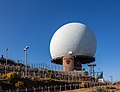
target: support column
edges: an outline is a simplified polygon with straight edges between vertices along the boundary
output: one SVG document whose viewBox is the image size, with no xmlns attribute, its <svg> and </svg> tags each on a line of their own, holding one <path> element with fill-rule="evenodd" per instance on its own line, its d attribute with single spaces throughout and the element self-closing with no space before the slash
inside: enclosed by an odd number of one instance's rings
<svg viewBox="0 0 120 92">
<path fill-rule="evenodd" d="M 64 56 L 62 60 L 62 70 L 65 71 L 74 71 L 74 57 L 69 55 L 70 56 Z"/>
</svg>

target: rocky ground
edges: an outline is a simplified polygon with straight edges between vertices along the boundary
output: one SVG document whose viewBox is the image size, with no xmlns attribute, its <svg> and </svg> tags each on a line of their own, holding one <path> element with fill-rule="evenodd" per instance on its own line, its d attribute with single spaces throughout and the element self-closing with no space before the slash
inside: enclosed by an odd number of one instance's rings
<svg viewBox="0 0 120 92">
<path fill-rule="evenodd" d="M 113 85 L 116 87 L 116 91 L 113 92 L 120 92 L 120 84 L 115 84 L 117 85 Z"/>
</svg>

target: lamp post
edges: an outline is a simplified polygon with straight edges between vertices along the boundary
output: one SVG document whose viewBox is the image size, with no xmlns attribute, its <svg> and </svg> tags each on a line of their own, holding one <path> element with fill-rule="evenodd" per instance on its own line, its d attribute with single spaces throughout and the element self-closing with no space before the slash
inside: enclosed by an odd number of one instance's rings
<svg viewBox="0 0 120 92">
<path fill-rule="evenodd" d="M 8 48 L 6 48 L 6 59 L 5 70 L 5 75 L 7 72 L 7 64 L 8 52 Z"/>
<path fill-rule="evenodd" d="M 111 79 L 111 83 L 113 83 L 113 76 L 109 76 Z"/>
<path fill-rule="evenodd" d="M 29 47 L 30 46 L 26 46 L 24 49 L 25 55 L 25 77 L 27 77 L 27 50 Z"/>
</svg>

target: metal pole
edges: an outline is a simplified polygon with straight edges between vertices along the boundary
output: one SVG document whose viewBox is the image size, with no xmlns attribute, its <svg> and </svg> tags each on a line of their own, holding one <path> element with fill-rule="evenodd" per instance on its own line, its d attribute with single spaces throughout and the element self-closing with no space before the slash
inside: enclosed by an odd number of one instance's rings
<svg viewBox="0 0 120 92">
<path fill-rule="evenodd" d="M 93 67 L 93 77 L 95 77 L 95 73 L 94 66 Z"/>
<path fill-rule="evenodd" d="M 7 72 L 7 62 L 8 52 L 8 48 L 6 48 L 6 60 L 5 71 L 5 75 Z"/>
<path fill-rule="evenodd" d="M 113 83 L 113 76 L 110 76 L 111 80 L 111 83 Z"/>
<path fill-rule="evenodd" d="M 24 49 L 25 55 L 25 77 L 29 76 L 27 74 L 27 49 L 30 47 L 26 46 Z"/>
<path fill-rule="evenodd" d="M 92 76 L 92 66 L 90 66 L 90 76 Z"/>
<path fill-rule="evenodd" d="M 26 64 L 25 69 L 25 77 L 27 77 L 27 50 L 25 50 L 25 66 Z"/>
</svg>

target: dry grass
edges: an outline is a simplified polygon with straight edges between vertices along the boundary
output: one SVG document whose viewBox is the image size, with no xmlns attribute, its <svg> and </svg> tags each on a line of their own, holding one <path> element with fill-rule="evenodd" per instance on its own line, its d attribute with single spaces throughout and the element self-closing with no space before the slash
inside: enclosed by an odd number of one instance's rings
<svg viewBox="0 0 120 92">
<path fill-rule="evenodd" d="M 97 88 L 96 91 L 92 91 L 95 92 L 109 92 L 107 89 L 103 88 Z"/>
<path fill-rule="evenodd" d="M 109 85 L 107 86 L 102 86 L 89 88 L 83 88 L 74 90 L 64 91 L 65 92 L 120 92 L 120 84 L 119 86 L 117 85 Z"/>
<path fill-rule="evenodd" d="M 65 92 L 120 92 L 120 82 L 115 83 L 113 85 L 111 84 L 112 85 L 102 86 L 89 88 L 83 88 L 74 90 L 64 91 Z"/>
</svg>

